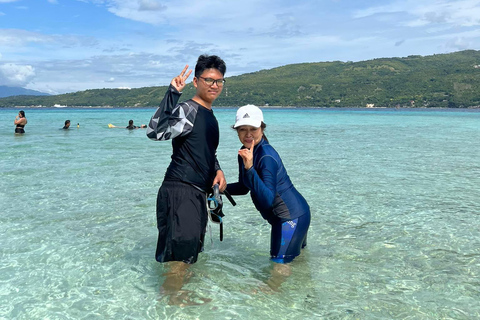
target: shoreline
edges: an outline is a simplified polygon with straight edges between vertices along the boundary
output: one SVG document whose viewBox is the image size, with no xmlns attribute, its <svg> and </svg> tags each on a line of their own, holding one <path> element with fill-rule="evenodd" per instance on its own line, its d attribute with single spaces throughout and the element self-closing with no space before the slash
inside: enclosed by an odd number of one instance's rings
<svg viewBox="0 0 480 320">
<path fill-rule="evenodd" d="M 480 112 L 480 106 L 476 106 L 463 108 L 422 107 L 402 107 L 398 108 L 392 107 L 393 108 L 385 107 L 326 107 L 304 106 L 258 106 L 262 109 L 269 109 L 273 110 L 277 109 L 290 110 L 296 109 L 301 110 L 312 110 L 353 111 L 442 111 L 451 112 L 455 111 L 464 112 Z M 131 106 L 127 107 L 101 106 L 78 106 L 58 107 L 36 106 L 14 106 L 12 107 L 1 107 L 0 110 L 16 110 L 21 109 L 32 110 L 68 110 L 77 109 L 104 110 L 108 109 L 112 110 L 133 109 L 141 110 L 156 109 L 158 106 L 150 107 L 135 107 Z M 218 110 L 225 109 L 237 109 L 239 106 L 214 106 L 214 109 Z"/>
</svg>

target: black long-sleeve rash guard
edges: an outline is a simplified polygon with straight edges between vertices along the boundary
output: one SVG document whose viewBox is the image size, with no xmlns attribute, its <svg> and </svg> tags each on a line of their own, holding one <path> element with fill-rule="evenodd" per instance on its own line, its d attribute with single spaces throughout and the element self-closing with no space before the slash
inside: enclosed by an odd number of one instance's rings
<svg viewBox="0 0 480 320">
<path fill-rule="evenodd" d="M 212 111 L 192 100 L 187 101 L 177 104 L 181 94 L 170 84 L 164 98 L 149 123 L 147 130 L 147 137 L 153 140 L 161 141 L 172 139 L 173 153 L 171 157 L 171 162 L 165 174 L 165 180 L 180 181 L 193 185 L 205 191 L 211 188 L 217 170 L 221 170 L 216 157 L 216 151 L 219 141 L 219 132 L 218 123 Z"/>
</svg>

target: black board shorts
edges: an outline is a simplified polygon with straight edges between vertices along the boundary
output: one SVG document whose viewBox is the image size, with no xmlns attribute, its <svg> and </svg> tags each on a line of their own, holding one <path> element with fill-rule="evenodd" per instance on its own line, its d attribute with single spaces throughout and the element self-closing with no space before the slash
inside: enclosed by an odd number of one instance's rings
<svg viewBox="0 0 480 320">
<path fill-rule="evenodd" d="M 177 261 L 182 261 L 189 264 L 193 264 L 197 261 L 198 255 L 203 249 L 204 241 L 208 219 L 206 204 L 206 194 L 192 186 L 188 184 L 176 181 L 164 181 L 158 192 L 156 214 L 157 218 L 158 238 L 156 253 L 156 260 L 160 262 Z"/>
</svg>

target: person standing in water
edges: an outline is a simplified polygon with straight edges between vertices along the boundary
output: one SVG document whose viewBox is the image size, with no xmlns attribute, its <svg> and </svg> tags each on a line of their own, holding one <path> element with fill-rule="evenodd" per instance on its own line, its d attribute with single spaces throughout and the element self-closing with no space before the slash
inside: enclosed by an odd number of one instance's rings
<svg viewBox="0 0 480 320">
<path fill-rule="evenodd" d="M 139 126 L 134 125 L 134 121 L 129 119 L 128 126 L 124 127 L 114 126 L 116 125 L 110 124 L 107 126 L 110 128 L 124 128 L 130 130 L 144 128 L 148 127 L 144 124 L 143 124 Z"/>
<path fill-rule="evenodd" d="M 290 269 L 284 265 L 289 263 L 300 254 L 302 248 L 306 247 L 307 234 L 310 223 L 310 209 L 306 200 L 296 189 L 290 179 L 278 153 L 269 143 L 264 133 L 266 127 L 261 109 L 253 105 L 247 105 L 238 109 L 234 126 L 242 146 L 238 152 L 239 180 L 235 183 L 228 184 L 226 190 L 232 195 L 244 195 L 250 192 L 253 203 L 262 216 L 271 226 L 270 254 L 271 260 L 275 263 L 270 285 L 273 289 L 277 289 L 281 283 L 278 279 L 289 274 Z"/>
<path fill-rule="evenodd" d="M 25 113 L 22 109 L 15 118 L 14 123 L 14 125 L 16 125 L 15 129 L 15 133 L 17 134 L 21 134 L 25 133 L 25 132 L 24 128 L 27 123 L 27 120 L 25 116 Z"/>
<path fill-rule="evenodd" d="M 139 126 L 134 125 L 134 121 L 133 120 L 129 120 L 128 127 L 127 125 L 126 129 L 133 130 L 133 129 L 146 128 L 146 125 L 142 124 L 143 125 Z"/>
<path fill-rule="evenodd" d="M 62 129 L 66 130 L 69 129 L 71 121 L 70 123 L 70 120 L 65 120 L 64 127 Z"/>
<path fill-rule="evenodd" d="M 178 77 L 173 78 L 165 96 L 149 123 L 147 130 L 148 138 L 159 141 L 172 140 L 173 153 L 157 197 L 157 217 L 158 239 L 155 257 L 158 262 L 170 262 L 170 271 L 163 285 L 166 290 L 176 293 L 181 289 L 188 266 L 196 262 L 199 254 L 203 249 L 208 216 L 207 209 L 207 194 L 215 184 L 219 184 L 220 192 L 226 188 L 225 178 L 217 160 L 216 151 L 219 141 L 219 129 L 217 120 L 212 109 L 212 105 L 222 91 L 225 80 L 226 65 L 222 59 L 214 55 L 201 55 L 197 60 L 193 82 L 196 92 L 193 98 L 181 103 L 177 103 L 189 77 L 192 71 L 187 71 L 187 64 Z"/>
</svg>

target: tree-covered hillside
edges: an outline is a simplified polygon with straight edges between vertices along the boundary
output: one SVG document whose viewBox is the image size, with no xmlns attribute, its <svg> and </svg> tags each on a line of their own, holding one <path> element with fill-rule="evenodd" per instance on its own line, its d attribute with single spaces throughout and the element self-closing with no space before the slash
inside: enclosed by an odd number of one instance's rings
<svg viewBox="0 0 480 320">
<path fill-rule="evenodd" d="M 214 104 L 217 106 L 238 106 L 248 104 L 279 106 L 326 107 L 364 107 L 373 105 L 377 107 L 452 107 L 459 108 L 480 106 L 480 51 L 469 50 L 453 53 L 428 56 L 411 56 L 403 58 L 385 58 L 359 62 L 326 62 L 294 64 L 228 78 L 223 93 Z M 121 89 L 98 89 L 53 96 L 20 96 L 0 99 L 0 107 L 25 106 L 52 106 L 56 104 L 71 106 L 88 106 L 141 107 L 158 105 L 164 95 L 166 87 L 149 87 L 129 90 Z M 192 97 L 195 89 L 191 83 L 184 90 L 183 99 Z"/>
</svg>

